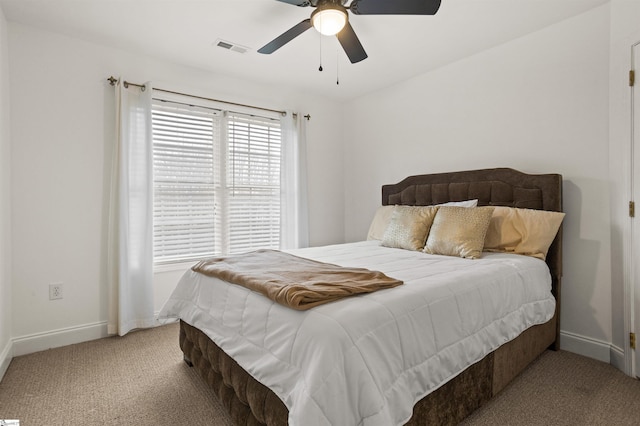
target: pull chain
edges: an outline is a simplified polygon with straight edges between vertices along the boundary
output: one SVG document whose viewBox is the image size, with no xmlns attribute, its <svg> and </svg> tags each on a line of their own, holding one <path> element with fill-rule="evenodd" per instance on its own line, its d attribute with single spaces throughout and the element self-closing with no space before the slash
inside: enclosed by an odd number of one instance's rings
<svg viewBox="0 0 640 426">
<path fill-rule="evenodd" d="M 320 48 L 319 52 L 320 62 L 319 69 L 317 69 L 321 72 L 323 71 L 322 62 L 322 37 L 323 37 L 320 33 L 320 39 L 319 44 Z"/>
<path fill-rule="evenodd" d="M 339 85 L 339 51 L 337 48 L 336 53 L 336 85 Z"/>
</svg>

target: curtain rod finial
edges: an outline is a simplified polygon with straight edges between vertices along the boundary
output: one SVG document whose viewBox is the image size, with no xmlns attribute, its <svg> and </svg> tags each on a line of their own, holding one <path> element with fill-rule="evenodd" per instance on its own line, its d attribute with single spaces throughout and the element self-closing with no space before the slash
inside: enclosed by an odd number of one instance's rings
<svg viewBox="0 0 640 426">
<path fill-rule="evenodd" d="M 311 117 L 310 114 L 306 114 L 308 115 L 304 115 L 304 118 L 308 119 L 306 120 L 309 121 Z"/>
<path fill-rule="evenodd" d="M 107 82 L 108 80 L 111 86 L 115 86 L 115 85 L 118 81 L 119 80 L 112 76 L 110 76 L 107 80 Z"/>
</svg>

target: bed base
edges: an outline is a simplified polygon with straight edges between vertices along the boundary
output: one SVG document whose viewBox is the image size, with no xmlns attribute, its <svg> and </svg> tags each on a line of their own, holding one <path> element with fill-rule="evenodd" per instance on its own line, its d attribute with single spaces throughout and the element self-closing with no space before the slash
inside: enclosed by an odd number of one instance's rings
<svg viewBox="0 0 640 426">
<path fill-rule="evenodd" d="M 421 400 L 414 407 L 413 416 L 406 425 L 410 426 L 429 425 L 453 425 L 458 423 L 492 398 L 546 349 L 554 345 L 556 333 L 556 316 L 546 323 L 529 328 L 515 339 L 503 345 Z M 181 320 L 179 342 L 184 355 L 185 362 L 194 368 L 210 387 L 211 386 L 230 415 L 235 425 L 252 425 L 282 426 L 287 425 L 288 411 L 283 402 L 268 388 L 256 380 L 223 351 L 201 331 Z"/>
<path fill-rule="evenodd" d="M 562 267 L 562 226 L 547 254 L 546 262 L 551 272 L 552 292 L 556 299 L 556 313 L 549 322 L 529 328 L 515 339 L 503 345 L 415 404 L 412 417 L 407 426 L 456 424 L 489 400 L 548 348 L 559 350 L 559 328 Z M 507 168 L 497 168 L 469 171 L 411 176 L 396 184 L 382 186 L 382 204 L 429 205 L 478 198 L 479 205 L 506 206 L 554 211 L 562 211 L 562 176 L 557 174 L 531 175 Z M 279 426 L 287 424 L 288 410 L 282 401 L 268 388 L 257 381 L 226 354 L 201 331 L 181 321 L 180 344 L 186 361 L 195 368 L 204 379 L 215 391 L 236 425 L 258 425 Z"/>
</svg>

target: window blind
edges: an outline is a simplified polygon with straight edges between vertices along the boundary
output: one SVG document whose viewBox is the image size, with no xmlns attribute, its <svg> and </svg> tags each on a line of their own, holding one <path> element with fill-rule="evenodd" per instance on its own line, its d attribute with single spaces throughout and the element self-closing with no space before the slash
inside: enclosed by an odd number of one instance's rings
<svg viewBox="0 0 640 426">
<path fill-rule="evenodd" d="M 154 155 L 154 263 L 159 264 L 186 261 L 262 248 L 278 248 L 280 232 L 280 162 L 281 134 L 279 121 L 266 118 L 230 113 L 155 100 L 152 111 Z"/>
<path fill-rule="evenodd" d="M 228 114 L 228 166 L 229 252 L 234 253 L 263 248 L 278 248 L 280 235 L 280 180 L 281 134 L 279 121 L 235 114 Z"/>
</svg>

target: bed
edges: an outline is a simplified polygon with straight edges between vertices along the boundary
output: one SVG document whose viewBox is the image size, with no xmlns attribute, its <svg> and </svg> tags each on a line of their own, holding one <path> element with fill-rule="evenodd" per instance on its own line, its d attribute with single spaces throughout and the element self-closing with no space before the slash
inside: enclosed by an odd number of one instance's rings
<svg viewBox="0 0 640 426">
<path fill-rule="evenodd" d="M 282 399 L 287 401 L 299 424 L 349 424 L 351 417 L 338 417 L 339 421 L 331 421 L 331 404 L 340 405 L 344 400 L 366 412 L 367 397 L 337 394 L 336 401 L 321 400 L 318 416 L 313 414 L 316 408 L 309 405 L 303 410 L 309 417 L 303 421 L 295 402 L 287 398 L 291 389 L 283 389 L 280 383 L 295 382 L 290 371 L 277 372 L 266 378 L 247 361 L 246 354 L 255 341 L 244 341 L 234 346 L 233 342 L 256 326 L 245 322 L 244 317 L 259 316 L 262 305 L 254 305 L 262 296 L 241 292 L 236 296 L 251 301 L 238 313 L 225 306 L 220 323 L 241 323 L 241 331 L 227 335 L 212 331 L 201 319 L 216 316 L 215 307 L 197 308 L 192 298 L 201 299 L 210 286 L 188 287 L 183 283 L 181 292 L 174 294 L 161 313 L 161 317 L 180 317 L 179 343 L 187 363 L 195 368 L 208 384 L 212 386 L 237 425 L 287 425 L 291 412 Z M 454 357 L 470 358 L 460 373 L 453 367 L 440 379 L 441 383 L 427 383 L 428 391 L 403 389 L 417 381 L 429 381 L 429 367 L 409 378 L 408 384 L 398 385 L 400 391 L 384 392 L 398 394 L 389 398 L 392 402 L 403 395 L 411 394 L 410 411 L 390 414 L 372 415 L 354 420 L 353 424 L 398 424 L 417 425 L 458 423 L 506 386 L 512 379 L 545 350 L 558 348 L 560 293 L 562 270 L 562 231 L 560 226 L 546 255 L 545 265 L 537 260 L 518 255 L 497 253 L 483 254 L 483 261 L 474 264 L 490 270 L 510 256 L 529 267 L 542 265 L 549 276 L 549 285 L 554 303 L 544 318 L 539 313 L 532 313 L 529 322 L 506 337 L 486 337 L 490 343 L 481 342 L 488 352 L 475 359 L 476 350 L 461 343 Z M 562 176 L 555 174 L 533 175 L 506 168 L 411 176 L 398 183 L 382 186 L 382 206 L 426 206 L 477 199 L 479 206 L 500 206 L 556 212 L 562 212 Z M 340 301 L 310 310 L 320 328 L 335 320 L 319 321 L 319 315 L 344 303 L 354 312 L 362 309 L 363 315 L 372 314 L 365 307 L 410 289 L 411 275 L 406 275 L 406 285 L 365 296 L 358 296 L 359 300 Z M 307 314 L 265 305 L 267 323 L 271 320 L 268 313 L 277 308 L 285 314 L 276 332 L 272 331 L 259 339 L 283 339 L 281 344 L 289 353 L 287 327 Z M 369 257 L 395 250 L 394 256 L 421 256 L 404 250 L 381 248 L 375 242 L 360 242 L 360 247 Z M 359 382 L 360 393 L 385 381 L 381 379 L 370 379 L 356 370 L 355 376 L 344 380 Z M 377 352 L 384 354 L 387 349 L 374 341 L 375 350 L 367 351 L 364 363 L 369 366 L 376 361 L 371 354 Z M 333 255 L 321 260 L 339 259 L 345 252 L 353 253 L 355 249 L 350 246 L 345 251 L 336 245 Z M 225 284 L 224 298 L 230 300 L 237 291 L 230 284 Z M 273 357 L 261 357 L 266 369 L 273 371 Z M 182 280 L 203 280 L 197 273 L 189 271 Z M 311 341 L 322 340 L 321 347 L 331 347 L 332 343 L 316 337 L 304 337 Z M 404 376 L 417 369 L 412 366 L 395 375 Z M 310 351 L 308 364 L 314 364 L 316 351 Z M 437 257 L 422 256 L 438 265 Z M 437 361 L 442 364 L 460 364 L 456 361 Z M 428 358 L 440 360 L 443 356 L 439 353 Z M 240 365 L 249 365 L 250 374 Z M 347 371 L 354 371 L 354 366 L 346 366 Z M 335 408 L 340 416 L 343 408 Z M 306 341 L 296 335 L 296 340 Z M 457 265 L 450 272 L 460 269 Z"/>
</svg>

